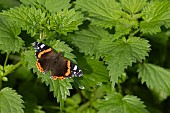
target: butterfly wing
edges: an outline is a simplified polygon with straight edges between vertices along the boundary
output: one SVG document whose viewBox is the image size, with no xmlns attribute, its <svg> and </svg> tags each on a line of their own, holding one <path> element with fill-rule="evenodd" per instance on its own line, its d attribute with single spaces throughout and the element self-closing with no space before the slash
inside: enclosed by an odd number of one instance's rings
<svg viewBox="0 0 170 113">
<path fill-rule="evenodd" d="M 69 60 L 65 58 L 62 57 L 62 53 L 60 52 L 57 57 L 57 59 L 53 66 L 52 66 L 53 68 L 51 70 L 51 75 L 53 78 L 54 79 L 61 78 L 59 79 L 68 78 L 75 77 L 79 77 L 83 75 L 82 71 L 78 68 L 78 66 L 73 63 Z"/>
<path fill-rule="evenodd" d="M 44 73 L 50 70 L 51 65 L 52 65 L 55 60 L 57 55 L 56 54 L 50 47 L 45 45 L 45 44 L 37 42 L 34 42 L 33 46 L 34 46 L 35 51 L 37 59 L 36 65 L 39 71 L 43 73 Z"/>
</svg>

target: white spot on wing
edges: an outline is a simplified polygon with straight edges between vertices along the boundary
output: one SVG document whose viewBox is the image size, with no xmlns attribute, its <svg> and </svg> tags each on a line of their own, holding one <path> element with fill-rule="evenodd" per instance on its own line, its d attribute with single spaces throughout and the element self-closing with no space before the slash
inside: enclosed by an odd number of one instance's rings
<svg viewBox="0 0 170 113">
<path fill-rule="evenodd" d="M 43 44 L 39 47 L 42 48 L 46 45 Z"/>
<path fill-rule="evenodd" d="M 77 70 L 77 65 L 75 65 L 73 70 Z"/>
</svg>

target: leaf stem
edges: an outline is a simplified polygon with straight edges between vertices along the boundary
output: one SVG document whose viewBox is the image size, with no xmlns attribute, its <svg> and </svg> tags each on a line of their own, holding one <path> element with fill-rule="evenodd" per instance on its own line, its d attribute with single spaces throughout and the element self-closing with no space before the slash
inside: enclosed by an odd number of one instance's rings
<svg viewBox="0 0 170 113">
<path fill-rule="evenodd" d="M 63 113 L 64 104 L 64 100 L 61 100 L 60 103 L 60 112 Z"/>
<path fill-rule="evenodd" d="M 5 72 L 3 76 L 5 76 L 12 72 L 14 70 L 21 65 L 21 61 L 20 61 L 16 64 L 6 72 Z"/>
<path fill-rule="evenodd" d="M 8 60 L 9 54 L 7 53 L 4 64 L 4 68 L 6 65 Z"/>
<path fill-rule="evenodd" d="M 130 36 L 134 36 L 140 29 L 138 29 L 131 34 L 130 35 Z"/>
</svg>

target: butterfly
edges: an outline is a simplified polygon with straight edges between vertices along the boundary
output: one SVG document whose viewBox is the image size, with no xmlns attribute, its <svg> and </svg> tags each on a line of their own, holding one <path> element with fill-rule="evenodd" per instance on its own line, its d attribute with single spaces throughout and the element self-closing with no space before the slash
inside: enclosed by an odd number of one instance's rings
<svg viewBox="0 0 170 113">
<path fill-rule="evenodd" d="M 63 57 L 62 56 L 62 52 L 57 53 L 50 47 L 42 43 L 36 42 L 35 43 L 34 41 L 33 46 L 35 50 L 35 55 L 37 59 L 36 64 L 36 66 L 41 73 L 46 73 L 47 71 L 51 71 L 51 76 L 50 74 L 51 79 L 55 80 L 59 78 L 60 79 L 75 77 L 79 77 L 83 75 L 82 70 L 79 69 L 78 66 L 69 60 Z"/>
</svg>

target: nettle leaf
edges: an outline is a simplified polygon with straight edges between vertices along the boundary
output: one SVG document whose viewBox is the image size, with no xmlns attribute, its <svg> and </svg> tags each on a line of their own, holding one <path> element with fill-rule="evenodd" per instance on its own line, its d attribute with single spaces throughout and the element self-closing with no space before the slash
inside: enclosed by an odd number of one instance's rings
<svg viewBox="0 0 170 113">
<path fill-rule="evenodd" d="M 143 84 L 145 82 L 147 86 L 153 90 L 155 90 L 157 92 L 163 92 L 169 95 L 170 95 L 170 71 L 167 70 L 161 67 L 155 65 L 153 64 L 145 63 L 141 65 L 139 65 L 139 69 L 138 70 L 139 74 L 138 77 L 141 78 Z"/>
<path fill-rule="evenodd" d="M 143 19 L 143 20 L 140 25 L 140 28 L 143 33 L 145 33 L 156 34 L 156 33 L 161 31 L 161 28 L 160 27 L 164 25 L 167 29 L 168 28 L 170 27 L 170 2 L 168 1 L 151 1 L 148 5 L 144 8 L 142 13 L 144 14 Z"/>
<path fill-rule="evenodd" d="M 128 13 L 133 14 L 137 13 L 143 9 L 143 8 L 146 4 L 146 0 L 121 0 L 122 7 L 124 10 L 125 11 L 130 12 Z"/>
<path fill-rule="evenodd" d="M 63 80 L 58 79 L 56 80 L 52 80 L 49 75 L 45 75 L 38 72 L 37 75 L 38 73 L 38 78 L 41 78 L 43 82 L 46 82 L 44 83 L 48 86 L 50 86 L 50 91 L 53 91 L 54 96 L 57 98 L 57 102 L 61 102 L 63 100 L 65 101 L 67 99 L 67 95 L 70 96 L 69 88 L 70 89 L 72 89 L 72 85 L 69 83 L 74 81 L 73 80 L 68 78 Z"/>
<path fill-rule="evenodd" d="M 70 6 L 69 2 L 71 1 L 69 0 L 20 0 L 23 4 L 28 5 L 33 5 L 37 6 L 35 4 L 37 3 L 44 6 L 44 7 L 52 13 L 55 13 L 62 10 L 63 9 L 68 9 Z"/>
<path fill-rule="evenodd" d="M 37 72 L 38 70 L 36 67 L 36 62 L 35 51 L 31 50 L 28 50 L 22 53 L 23 58 L 22 63 L 24 65 L 29 69 L 32 69 L 33 67 L 33 72 Z"/>
<path fill-rule="evenodd" d="M 29 69 L 32 68 L 33 68 L 34 72 L 37 72 L 38 78 L 41 78 L 43 83 L 44 81 L 46 85 L 50 87 L 50 91 L 53 91 L 54 96 L 56 97 L 58 102 L 61 102 L 62 100 L 66 100 L 68 94 L 69 96 L 70 94 L 69 89 L 72 89 L 72 87 L 70 83 L 70 82 L 74 81 L 72 79 L 56 80 L 52 80 L 50 77 L 50 72 L 49 72 L 45 74 L 40 73 L 37 69 L 35 64 L 36 62 L 36 60 L 35 53 L 32 50 L 26 51 L 24 55 L 24 61 L 26 62 Z M 58 41 L 60 40 L 54 40 L 56 41 L 51 41 L 48 46 L 50 46 L 55 50 L 58 52 L 63 52 L 64 57 L 65 57 L 73 61 L 74 61 L 73 59 L 75 56 L 71 53 L 69 53 L 73 50 L 69 47 L 63 42 Z"/>
<path fill-rule="evenodd" d="M 24 113 L 23 108 L 24 108 L 23 104 L 24 102 L 21 98 L 23 97 L 19 95 L 18 95 L 15 90 L 10 89 L 12 88 L 5 87 L 7 88 L 3 88 L 0 92 L 0 109 L 1 113 Z"/>
<path fill-rule="evenodd" d="M 138 25 L 138 21 L 136 20 L 131 20 L 124 18 L 120 18 L 118 21 L 118 23 L 115 27 L 115 32 L 116 30 L 115 35 L 116 35 L 120 37 L 124 35 L 129 34 L 132 29 L 132 28 L 136 28 Z"/>
<path fill-rule="evenodd" d="M 92 22 L 92 24 L 106 28 L 111 28 L 115 25 L 116 21 L 120 18 L 119 12 L 121 11 L 120 5 L 114 0 L 104 0 L 106 1 L 100 0 L 77 0 L 76 3 L 76 8 L 79 9 L 79 8 L 83 10 L 84 11 L 88 11 L 90 18 Z"/>
<path fill-rule="evenodd" d="M 1 33 L 0 38 L 0 50 L 3 52 L 9 53 L 14 52 L 12 53 L 16 52 L 20 52 L 19 51 L 21 48 L 23 44 L 24 43 L 20 37 L 17 36 L 20 34 L 21 30 L 18 26 L 16 26 L 13 22 L 6 18 L 1 15 L 0 16 L 0 35 Z"/>
<path fill-rule="evenodd" d="M 113 42 L 108 39 L 109 40 L 105 40 L 100 43 L 99 49 L 101 53 L 102 54 L 106 57 L 103 59 L 107 62 L 105 63 L 108 64 L 107 68 L 109 71 L 109 75 L 111 76 L 110 80 L 112 81 L 112 85 L 114 88 L 115 83 L 118 83 L 118 79 L 127 67 L 132 65 L 133 62 L 141 61 L 146 58 L 144 57 L 147 56 L 148 56 L 148 51 L 149 53 L 150 47 L 149 49 L 150 46 L 147 40 L 137 37 L 131 37 L 126 41 L 125 41 L 121 39 L 118 40 Z"/>
<path fill-rule="evenodd" d="M 70 0 L 46 0 L 45 5 L 45 6 L 50 12 L 55 13 L 58 11 L 61 11 L 63 9 L 67 9 L 72 5 L 69 4 Z"/>
<path fill-rule="evenodd" d="M 108 71 L 106 69 L 106 67 L 105 67 L 103 62 L 93 59 L 90 58 L 78 57 L 77 60 L 79 68 L 83 71 L 83 76 L 80 78 L 75 78 L 75 81 L 76 79 L 79 83 L 80 81 L 80 87 L 84 87 L 88 89 L 90 89 L 91 85 L 93 87 L 96 85 L 101 85 L 103 81 L 104 82 L 108 82 L 109 80 Z"/>
<path fill-rule="evenodd" d="M 42 4 L 40 5 L 44 5 L 46 0 L 19 0 L 23 3 L 21 4 L 28 5 L 33 5 L 37 3 Z"/>
<path fill-rule="evenodd" d="M 81 25 L 84 19 L 83 14 L 82 16 L 81 12 L 76 11 L 73 9 L 67 10 L 69 9 L 64 9 L 63 11 L 59 11 L 57 14 L 51 15 L 54 17 L 52 18 L 51 19 L 50 24 L 52 27 L 51 29 L 59 33 L 62 33 L 66 35 L 68 33 L 66 32 L 71 32 L 75 30 L 78 30 L 78 26 Z"/>
<path fill-rule="evenodd" d="M 38 11 L 35 7 L 31 7 L 21 6 L 20 7 L 12 8 L 11 9 L 7 11 L 3 11 L 3 15 L 7 16 L 17 24 L 15 25 L 19 25 L 17 26 L 22 27 L 23 30 L 27 30 L 28 33 L 32 33 L 31 34 L 33 37 L 38 31 L 39 29 L 39 31 L 45 28 L 42 27 L 43 22 L 44 23 L 46 23 L 45 17 L 45 13 L 42 13 L 40 9 Z"/>
<path fill-rule="evenodd" d="M 117 93 L 113 93 L 112 95 L 109 95 L 104 98 L 106 99 L 99 102 L 97 108 L 98 106 L 99 112 L 97 113 L 149 113 L 148 110 L 145 109 L 146 107 L 140 99 L 135 96 L 129 95 L 127 95 L 123 97 L 121 94 Z"/>
<path fill-rule="evenodd" d="M 99 27 L 91 26 L 88 27 L 90 28 L 86 30 L 78 31 L 74 34 L 76 35 L 70 35 L 70 36 L 72 39 L 74 44 L 79 47 L 81 52 L 84 52 L 87 56 L 88 54 L 90 55 L 97 54 L 98 50 L 99 41 L 103 38 L 105 38 L 109 36 L 109 33 L 105 30 Z"/>
</svg>

